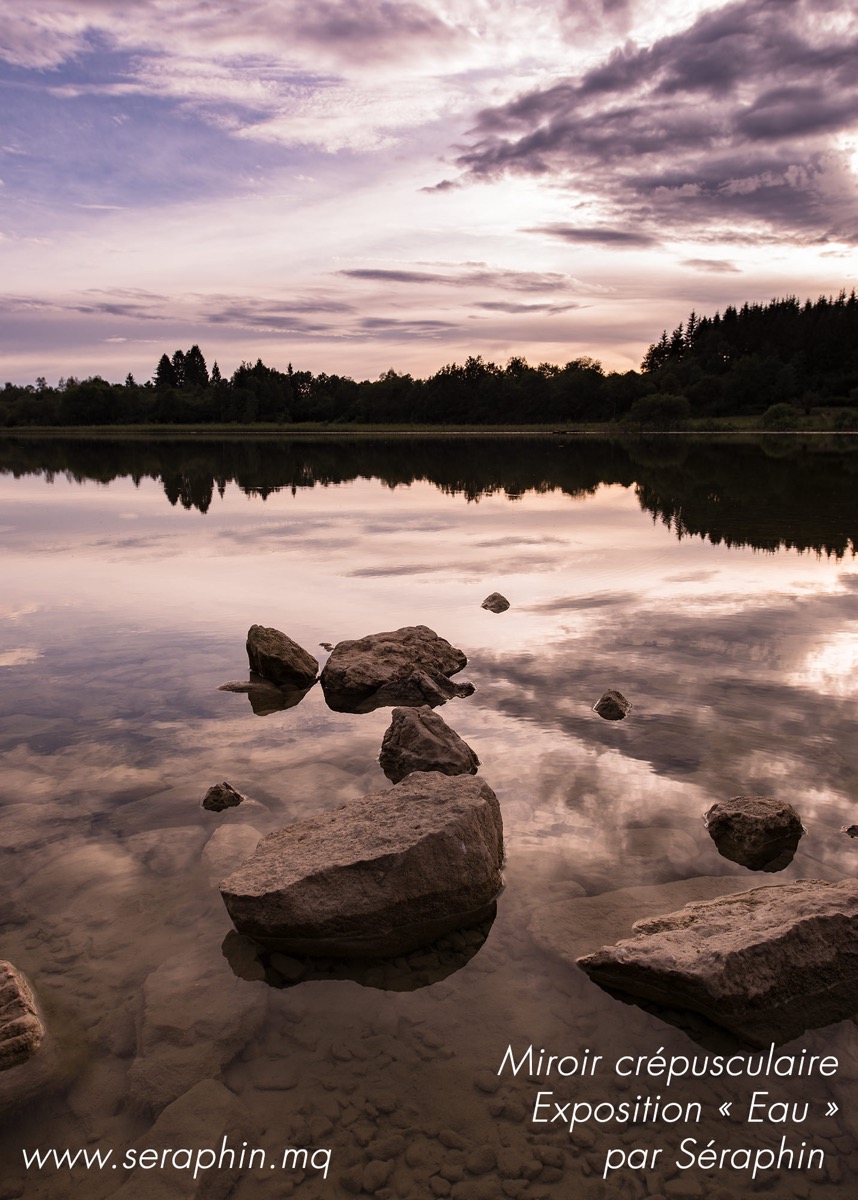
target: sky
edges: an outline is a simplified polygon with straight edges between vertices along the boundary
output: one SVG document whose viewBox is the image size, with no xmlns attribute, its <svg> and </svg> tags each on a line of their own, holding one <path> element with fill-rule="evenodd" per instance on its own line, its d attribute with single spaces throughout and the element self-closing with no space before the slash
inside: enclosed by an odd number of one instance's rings
<svg viewBox="0 0 858 1200">
<path fill-rule="evenodd" d="M 0 379 L 19 383 L 98 374 L 113 380 L 150 378 L 162 353 L 196 344 L 228 376 L 243 360 L 371 379 L 390 369 L 423 377 L 472 353 L 502 364 L 512 355 L 560 364 L 587 355 L 620 372 L 638 367 L 647 346 L 688 317 L 736 304 L 852 291 L 858 271 L 858 8 L 842 0 L 528 0 L 134 0 L 0 0 Z"/>
</svg>

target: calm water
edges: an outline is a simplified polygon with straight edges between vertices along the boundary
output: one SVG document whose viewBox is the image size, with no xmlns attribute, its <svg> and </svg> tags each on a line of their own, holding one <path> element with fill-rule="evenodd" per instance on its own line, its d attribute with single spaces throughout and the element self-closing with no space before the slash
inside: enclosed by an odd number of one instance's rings
<svg viewBox="0 0 858 1200">
<path fill-rule="evenodd" d="M 0 725 L 4 762 L 0 835 L 3 898 L 0 951 L 34 983 L 50 1032 L 47 1080 L 26 1103 L 12 1100 L 15 1070 L 0 1078 L 0 1197 L 232 1195 L 241 1200 L 374 1194 L 380 1197 L 697 1197 L 750 1189 L 749 1171 L 676 1168 L 681 1138 L 722 1146 L 811 1145 L 824 1149 L 824 1169 L 767 1171 L 758 1181 L 770 1196 L 855 1195 L 858 1037 L 852 1020 L 809 1033 L 789 1048 L 841 1057 L 835 1079 L 773 1082 L 770 1098 L 813 1101 L 804 1124 L 747 1124 L 717 1115 L 725 1099 L 744 1112 L 755 1082 L 672 1084 L 669 1098 L 703 1105 L 698 1125 L 591 1123 L 574 1132 L 530 1120 L 537 1090 L 556 1086 L 557 1098 L 617 1102 L 666 1090 L 646 1081 L 622 1087 L 613 1075 L 545 1084 L 495 1074 L 508 1044 L 566 1054 L 701 1053 L 689 1032 L 610 996 L 536 944 L 536 927 L 566 928 L 575 953 L 628 933 L 603 930 L 591 899 L 616 889 L 723 875 L 738 889 L 792 879 L 852 877 L 858 846 L 839 831 L 856 820 L 854 675 L 858 664 L 858 456 L 849 440 L 614 443 L 567 439 L 207 440 L 144 443 L 0 438 L 0 537 L 3 557 Z M 504 811 L 507 884 L 486 940 L 384 966 L 365 979 L 309 979 L 285 990 L 238 978 L 221 950 L 230 925 L 216 885 L 262 833 L 388 786 L 376 758 L 391 713 L 334 714 L 316 686 L 298 707 L 261 717 L 220 683 L 246 678 L 245 634 L 251 622 L 279 627 L 325 662 L 321 644 L 422 622 L 466 652 L 475 695 L 447 703 L 441 714 L 476 750 Z M 701 821 L 712 802 L 739 794 L 772 794 L 795 805 L 808 829 L 792 864 L 777 876 L 752 872 L 719 856 Z M 220 1146 L 265 1148 L 266 1167 L 206 1173 L 204 1193 L 186 1169 L 23 1169 L 22 1148 L 133 1149 Z M 607 1148 L 664 1147 L 655 1166 L 601 1178 Z M 224 815 L 200 809 L 205 788 L 225 778 L 254 801 Z M 329 1171 L 278 1169 L 285 1146 L 332 1150 Z M 603 722 L 591 707 L 606 688 L 619 688 L 635 706 L 625 722 Z M 513 606 L 500 616 L 479 608 L 498 589 Z"/>
</svg>

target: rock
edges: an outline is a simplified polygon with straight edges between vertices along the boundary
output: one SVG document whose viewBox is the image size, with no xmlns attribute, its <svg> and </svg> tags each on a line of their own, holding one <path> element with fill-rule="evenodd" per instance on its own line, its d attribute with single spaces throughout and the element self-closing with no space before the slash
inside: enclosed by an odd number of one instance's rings
<svg viewBox="0 0 858 1200">
<path fill-rule="evenodd" d="M 262 839 L 253 855 L 219 886 L 236 929 L 286 953 L 370 957 L 400 954 L 425 944 L 458 927 L 475 924 L 486 915 L 501 885 L 502 821 L 496 797 L 486 783 L 469 775 L 449 777 L 438 772 L 415 772 L 394 787 L 272 833 Z"/>
<path fill-rule="evenodd" d="M 315 681 L 318 671 L 318 661 L 289 637 L 274 628 L 252 625 L 248 631 L 246 647 L 251 671 L 276 684 L 289 686 L 298 689 L 307 688 Z"/>
<path fill-rule="evenodd" d="M 137 1107 L 158 1112 L 201 1080 L 212 1078 L 255 1036 L 266 1013 L 266 989 L 260 984 L 250 984 L 236 978 L 214 945 L 201 944 L 171 956 L 146 978 L 143 988 L 143 1007 L 137 1033 L 137 1056 L 129 1071 L 130 1098 Z"/>
<path fill-rule="evenodd" d="M 33 993 L 25 977 L 8 961 L 0 960 L 0 1071 L 8 1070 L 25 1062 L 36 1054 L 44 1037 L 44 1028 L 40 1019 Z"/>
<path fill-rule="evenodd" d="M 709 834 L 723 857 L 754 870 L 778 871 L 789 865 L 804 831 L 799 814 L 789 805 L 772 798 L 742 796 L 712 805 L 706 814 L 705 821 Z"/>
<path fill-rule="evenodd" d="M 679 911 L 637 922 L 633 937 L 579 959 L 579 965 L 599 984 L 657 1004 L 690 1009 L 758 1047 L 793 1040 L 805 1031 L 853 1016 L 858 982 L 858 882 L 848 881 L 801 880 L 690 904 Z"/>
<path fill-rule="evenodd" d="M 446 775 L 476 774 L 480 762 L 473 750 L 429 707 L 425 705 L 418 708 L 397 708 L 393 711 L 391 724 L 384 735 L 379 760 L 381 767 L 388 779 L 396 783 L 414 771 L 439 771 Z"/>
<path fill-rule="evenodd" d="M 845 826 L 841 828 L 841 832 L 847 834 L 849 837 L 854 838 L 858 835 L 858 825 L 852 825 L 850 826 Z"/>
<path fill-rule="evenodd" d="M 321 682 L 328 704 L 335 709 L 342 710 L 341 706 L 359 705 L 374 696 L 382 688 L 400 684 L 415 672 L 421 672 L 437 686 L 443 687 L 448 678 L 463 668 L 467 662 L 466 656 L 427 627 L 420 625 L 371 635 L 357 640 L 339 642 L 334 648 L 321 674 Z M 400 704 L 401 700 L 391 696 L 385 703 Z M 423 695 L 418 704 L 427 703 L 427 698 Z"/>
<path fill-rule="evenodd" d="M 482 602 L 481 607 L 494 613 L 500 613 L 509 609 L 510 603 L 504 596 L 497 592 L 493 592 Z"/>
<path fill-rule="evenodd" d="M 607 690 L 593 707 L 593 711 L 606 720 L 623 720 L 633 706 L 618 690 Z"/>
<path fill-rule="evenodd" d="M 227 808 L 238 807 L 246 797 L 239 793 L 227 782 L 223 781 L 222 783 L 214 785 L 208 789 L 202 801 L 202 807 L 210 811 L 220 812 Z"/>
</svg>

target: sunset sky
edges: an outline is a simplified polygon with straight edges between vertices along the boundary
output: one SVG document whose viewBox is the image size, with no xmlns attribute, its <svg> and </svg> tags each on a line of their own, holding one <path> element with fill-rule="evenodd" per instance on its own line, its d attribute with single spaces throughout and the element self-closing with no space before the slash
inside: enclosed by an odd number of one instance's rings
<svg viewBox="0 0 858 1200">
<path fill-rule="evenodd" d="M 371 379 L 390 367 L 422 376 L 473 353 L 503 363 L 512 354 L 560 363 L 590 354 L 610 369 L 636 368 L 648 344 L 688 314 L 791 294 L 804 298 L 855 288 L 858 271 L 858 10 L 847 0 L 529 0 L 134 0 L 0 0 L 0 383 L 98 373 L 115 380 L 151 377 L 160 354 L 196 344 L 229 375 L 242 359 Z"/>
</svg>

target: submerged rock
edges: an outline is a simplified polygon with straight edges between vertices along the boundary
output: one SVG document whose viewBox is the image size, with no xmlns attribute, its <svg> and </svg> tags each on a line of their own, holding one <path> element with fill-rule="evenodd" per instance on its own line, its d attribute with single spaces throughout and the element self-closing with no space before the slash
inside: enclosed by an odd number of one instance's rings
<svg viewBox="0 0 858 1200">
<path fill-rule="evenodd" d="M 318 671 L 318 661 L 288 636 L 273 628 L 253 624 L 248 631 L 246 647 L 251 671 L 276 684 L 289 686 L 298 689 L 307 688 L 315 681 Z"/>
<path fill-rule="evenodd" d="M 723 857 L 754 870 L 773 872 L 784 869 L 791 862 L 804 831 L 799 815 L 790 805 L 772 798 L 741 796 L 713 805 L 706 814 L 705 821 L 709 834 Z"/>
<path fill-rule="evenodd" d="M 42 1043 L 45 1031 L 38 1013 L 34 995 L 26 979 L 14 965 L 4 960 L 0 960 L 0 1072 L 20 1065 L 34 1056 Z"/>
<path fill-rule="evenodd" d="M 475 774 L 480 764 L 478 757 L 462 738 L 448 726 L 441 716 L 433 712 L 428 705 L 417 708 L 397 708 L 393 711 L 391 724 L 384 735 L 379 760 L 381 767 L 388 779 L 396 783 L 415 771 L 439 771 L 446 775 Z"/>
<path fill-rule="evenodd" d="M 493 592 L 482 602 L 481 607 L 494 613 L 500 613 L 509 609 L 510 603 L 503 595 L 497 592 Z"/>
<path fill-rule="evenodd" d="M 265 990 L 242 986 L 215 951 L 204 943 L 170 957 L 148 976 L 143 986 L 143 1007 L 138 1025 L 136 1058 L 129 1071 L 130 1098 L 138 1108 L 158 1112 L 201 1080 L 213 1078 L 252 1039 L 263 1021 L 266 1009 Z"/>
<path fill-rule="evenodd" d="M 420 625 L 366 636 L 358 640 L 338 642 L 321 674 L 321 682 L 328 705 L 338 711 L 356 711 L 367 705 L 439 703 L 456 693 L 456 685 L 450 684 L 449 677 L 461 670 L 467 663 L 466 655 L 426 626 Z M 434 691 L 438 695 L 434 700 L 425 693 Z"/>
<path fill-rule="evenodd" d="M 428 943 L 447 932 L 483 920 L 500 889 L 503 852 L 502 821 L 497 799 L 486 783 L 469 775 L 449 777 L 438 772 L 415 772 L 389 790 L 370 795 L 321 816 L 308 819 L 265 836 L 251 857 L 219 886 L 227 908 L 238 931 L 288 953 L 344 957 L 394 956 Z"/>
<path fill-rule="evenodd" d="M 679 911 L 637 922 L 632 937 L 579 959 L 579 964 L 597 983 L 655 1004 L 690 1009 L 753 1045 L 780 1044 L 814 1028 L 847 1018 L 855 1012 L 858 983 L 858 883 L 799 880 L 687 905 Z"/>
<path fill-rule="evenodd" d="M 238 793 L 228 782 L 224 781 L 222 783 L 214 785 L 208 789 L 201 803 L 202 807 L 210 811 L 220 812 L 225 809 L 235 807 L 241 804 L 245 798 L 242 794 Z"/>
<path fill-rule="evenodd" d="M 594 711 L 604 719 L 609 720 L 623 720 L 633 706 L 618 690 L 607 690 L 593 707 Z"/>
</svg>

